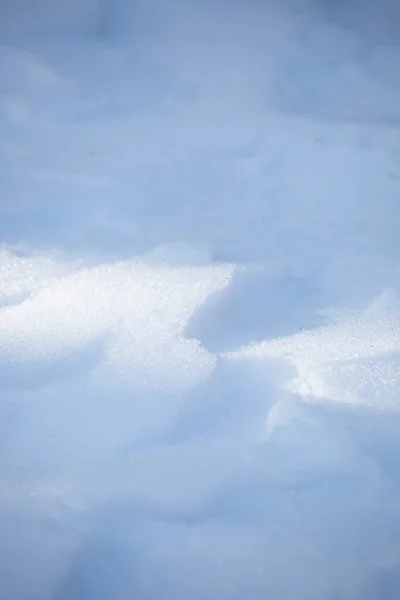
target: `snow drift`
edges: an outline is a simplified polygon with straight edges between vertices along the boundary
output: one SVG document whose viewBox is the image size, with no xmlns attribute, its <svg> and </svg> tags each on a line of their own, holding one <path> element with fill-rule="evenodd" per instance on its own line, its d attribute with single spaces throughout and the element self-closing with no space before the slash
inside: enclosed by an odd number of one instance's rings
<svg viewBox="0 0 400 600">
<path fill-rule="evenodd" d="M 256 600 L 268 597 L 278 600 L 388 600 L 396 595 L 400 576 L 399 452 L 400 310 L 399 282 L 400 81 L 398 77 L 400 16 L 396 3 L 288 0 L 284 2 L 95 0 L 75 2 L 17 0 L 0 6 L 0 591 L 8 600 L 188 600 Z"/>
</svg>

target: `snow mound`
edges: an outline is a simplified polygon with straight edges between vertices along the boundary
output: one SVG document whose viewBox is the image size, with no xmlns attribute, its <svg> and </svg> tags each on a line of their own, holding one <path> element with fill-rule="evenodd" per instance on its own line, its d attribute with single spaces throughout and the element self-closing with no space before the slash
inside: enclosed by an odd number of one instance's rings
<svg viewBox="0 0 400 600">
<path fill-rule="evenodd" d="M 399 410 L 398 391 L 400 383 L 400 312 L 397 305 L 389 309 L 384 299 L 391 296 L 390 291 L 376 299 L 366 311 L 351 315 L 338 317 L 333 323 L 313 329 L 300 332 L 292 336 L 277 338 L 245 347 L 232 354 L 238 357 L 255 357 L 267 360 L 278 357 L 292 365 L 295 374 L 287 384 L 287 388 L 308 399 L 355 403 L 376 408 Z"/>
<path fill-rule="evenodd" d="M 137 260 L 102 265 L 91 268 L 81 268 L 70 274 L 58 275 L 55 264 L 51 264 L 53 272 L 48 269 L 46 260 L 18 260 L 14 255 L 4 254 L 0 267 L 6 275 L 11 273 L 3 291 L 4 296 L 30 291 L 30 296 L 17 304 L 3 307 L 0 313 L 0 367 L 4 378 L 5 373 L 20 373 L 21 369 L 33 370 L 44 365 L 50 370 L 58 362 L 96 342 L 102 346 L 102 358 L 98 366 L 109 378 L 118 377 L 151 387 L 184 387 L 192 385 L 212 368 L 213 360 L 210 354 L 199 346 L 198 341 L 183 339 L 182 333 L 192 312 L 212 293 L 228 284 L 233 272 L 233 266 L 170 267 Z M 16 376 L 15 385 L 19 385 L 20 376 Z"/>
</svg>

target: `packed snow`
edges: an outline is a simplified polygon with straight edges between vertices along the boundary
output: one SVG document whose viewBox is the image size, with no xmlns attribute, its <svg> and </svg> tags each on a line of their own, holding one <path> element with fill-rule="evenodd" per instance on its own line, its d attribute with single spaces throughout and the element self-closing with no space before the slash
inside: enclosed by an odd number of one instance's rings
<svg viewBox="0 0 400 600">
<path fill-rule="evenodd" d="M 0 598 L 7 600 L 398 600 L 400 585 L 400 40 L 400 10 L 395 0 L 230 0 L 10 0 L 0 3 Z"/>
</svg>

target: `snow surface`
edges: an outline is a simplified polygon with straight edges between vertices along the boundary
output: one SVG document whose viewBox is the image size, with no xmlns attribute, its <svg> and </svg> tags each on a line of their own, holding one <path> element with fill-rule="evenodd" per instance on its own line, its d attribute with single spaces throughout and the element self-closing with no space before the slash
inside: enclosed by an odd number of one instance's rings
<svg viewBox="0 0 400 600">
<path fill-rule="evenodd" d="M 68 0 L 11 0 L 0 3 L 0 594 L 3 600 L 397 600 L 400 587 L 400 76 L 400 8 L 395 0 Z"/>
</svg>

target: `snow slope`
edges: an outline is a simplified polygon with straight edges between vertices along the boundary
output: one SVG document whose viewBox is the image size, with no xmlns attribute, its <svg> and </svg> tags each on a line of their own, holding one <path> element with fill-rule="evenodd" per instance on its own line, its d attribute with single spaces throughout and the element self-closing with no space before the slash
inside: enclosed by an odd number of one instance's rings
<svg viewBox="0 0 400 600">
<path fill-rule="evenodd" d="M 395 1 L 259 0 L 145 0 L 18 0 L 0 5 L 0 594 L 8 600 L 213 600 L 389 600 L 396 597 L 400 581 L 400 419 L 398 394 L 400 379 L 399 197 L 400 187 L 400 12 Z"/>
</svg>

